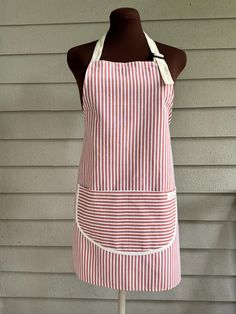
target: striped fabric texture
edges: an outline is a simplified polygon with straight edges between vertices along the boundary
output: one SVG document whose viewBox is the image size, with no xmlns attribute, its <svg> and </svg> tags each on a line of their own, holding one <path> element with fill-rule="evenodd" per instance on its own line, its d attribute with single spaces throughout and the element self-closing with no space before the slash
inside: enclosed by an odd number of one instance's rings
<svg viewBox="0 0 236 314">
<path fill-rule="evenodd" d="M 108 250 L 115 253 L 119 250 L 122 253 L 128 252 L 130 254 L 138 252 L 146 254 L 146 251 L 153 252 L 170 245 L 173 241 L 176 228 L 176 203 L 175 190 L 168 192 L 159 192 L 153 191 L 149 192 L 129 191 L 110 191 L 92 190 L 78 185 L 77 200 L 78 202 L 76 206 L 77 210 L 76 218 L 78 226 L 87 237 L 93 242 L 99 246 L 108 248 Z"/>
<path fill-rule="evenodd" d="M 97 42 L 90 62 L 86 71 L 83 88 L 83 104 L 84 136 L 83 147 L 78 170 L 77 185 L 75 196 L 75 218 L 73 234 L 73 263 L 75 272 L 80 279 L 88 283 L 109 288 L 130 291 L 160 291 L 172 289 L 181 282 L 181 272 L 176 188 L 169 126 L 171 121 L 174 92 L 174 85 L 171 80 L 167 65 L 159 52 L 155 42 L 144 32 L 151 51 L 156 56 L 153 61 L 112 62 L 100 59 L 106 33 Z"/>
</svg>

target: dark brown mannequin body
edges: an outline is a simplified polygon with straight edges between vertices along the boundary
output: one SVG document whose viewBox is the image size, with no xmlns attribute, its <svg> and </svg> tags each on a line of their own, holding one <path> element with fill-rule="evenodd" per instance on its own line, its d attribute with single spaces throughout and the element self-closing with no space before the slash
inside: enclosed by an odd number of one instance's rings
<svg viewBox="0 0 236 314">
<path fill-rule="evenodd" d="M 142 61 L 152 61 L 153 57 L 148 46 L 142 27 L 139 12 L 133 8 L 120 8 L 111 12 L 110 19 L 110 27 L 106 37 L 102 54 L 100 59 L 116 62 L 127 62 L 139 60 Z M 85 44 L 70 48 L 67 54 L 67 62 L 77 82 L 80 93 L 81 105 L 82 107 L 82 91 L 84 78 L 86 70 L 92 56 L 96 41 L 93 41 Z M 175 81 L 179 74 L 184 68 L 186 64 L 186 54 L 183 50 L 160 43 L 156 42 L 158 49 L 164 56 L 167 63 L 173 79 Z"/>
</svg>

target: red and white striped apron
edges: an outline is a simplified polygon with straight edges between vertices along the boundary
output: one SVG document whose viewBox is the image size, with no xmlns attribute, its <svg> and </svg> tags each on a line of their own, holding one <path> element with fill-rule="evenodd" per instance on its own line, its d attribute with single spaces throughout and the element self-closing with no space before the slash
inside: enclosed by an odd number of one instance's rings
<svg viewBox="0 0 236 314">
<path fill-rule="evenodd" d="M 83 105 L 84 135 L 83 148 L 79 165 L 75 198 L 75 216 L 73 238 L 73 263 L 75 272 L 80 279 L 88 283 L 109 288 L 130 291 L 160 291 L 172 289 L 181 282 L 181 271 L 176 188 L 169 127 L 171 120 L 174 91 L 174 83 L 163 55 L 159 51 L 154 41 L 144 32 L 148 44 L 153 55 L 153 61 L 114 62 L 100 59 L 105 39 L 106 33 L 97 41 L 92 57 L 86 71 L 83 88 Z"/>
</svg>

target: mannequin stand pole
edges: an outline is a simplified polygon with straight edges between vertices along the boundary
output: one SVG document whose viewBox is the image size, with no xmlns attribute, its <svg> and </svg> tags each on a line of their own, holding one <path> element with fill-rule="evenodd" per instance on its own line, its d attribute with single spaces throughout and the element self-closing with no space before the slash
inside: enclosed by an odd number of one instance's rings
<svg viewBox="0 0 236 314">
<path fill-rule="evenodd" d="M 119 290 L 118 295 L 119 293 L 119 297 L 118 310 L 118 314 L 125 314 L 125 291 L 121 290 Z"/>
</svg>

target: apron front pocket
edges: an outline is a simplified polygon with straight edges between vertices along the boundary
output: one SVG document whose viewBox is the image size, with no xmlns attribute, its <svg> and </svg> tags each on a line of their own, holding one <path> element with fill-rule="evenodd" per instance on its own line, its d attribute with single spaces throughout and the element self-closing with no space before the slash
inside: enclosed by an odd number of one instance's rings
<svg viewBox="0 0 236 314">
<path fill-rule="evenodd" d="M 101 190 L 93 190 L 78 184 L 76 196 L 76 211 L 75 215 L 77 225 L 83 235 L 89 240 L 98 246 L 110 252 L 126 254 L 146 254 L 163 250 L 172 244 L 175 237 L 177 225 L 177 207 L 176 188 L 169 191 L 145 191 L 115 190 L 111 191 Z"/>
</svg>

